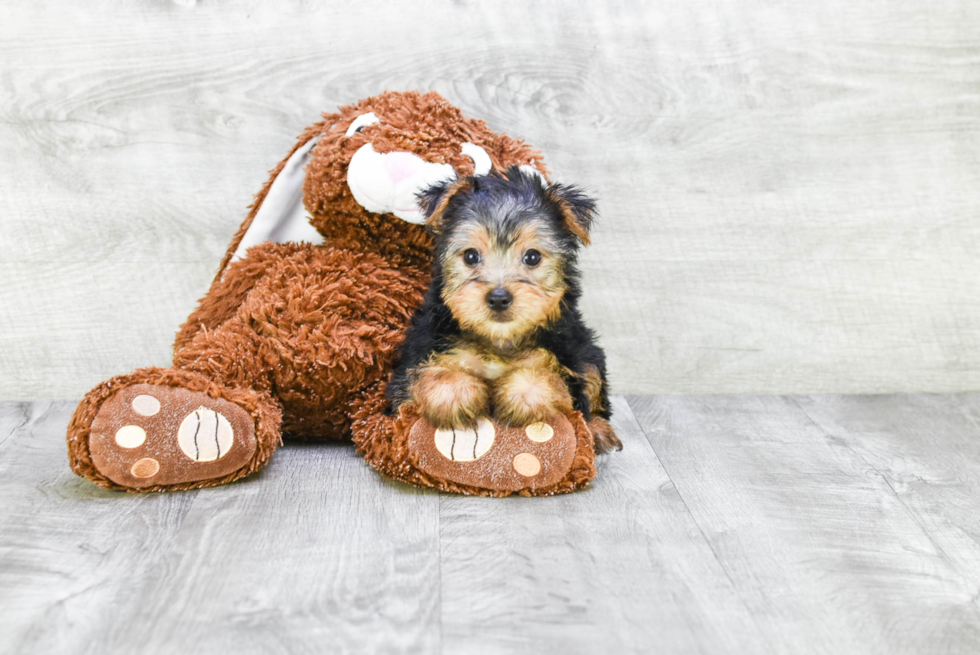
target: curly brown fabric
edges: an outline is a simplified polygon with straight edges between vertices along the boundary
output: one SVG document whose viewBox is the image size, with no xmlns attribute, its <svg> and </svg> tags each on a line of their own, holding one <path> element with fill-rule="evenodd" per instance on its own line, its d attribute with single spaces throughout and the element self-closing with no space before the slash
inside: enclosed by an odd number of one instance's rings
<svg viewBox="0 0 980 655">
<path fill-rule="evenodd" d="M 433 477 L 418 469 L 410 456 L 408 445 L 408 432 L 419 416 L 416 407 L 410 403 L 402 406 L 395 420 L 383 414 L 385 383 L 380 383 L 367 393 L 364 402 L 355 410 L 353 426 L 353 438 L 358 451 L 368 463 L 387 476 L 415 485 L 434 488 L 446 492 L 469 495 L 503 497 L 515 494 L 525 496 L 546 496 L 567 493 L 585 486 L 594 479 L 596 474 L 593 438 L 581 414 L 576 411 L 568 415 L 574 427 L 577 447 L 571 468 L 563 479 L 552 485 L 532 491 L 526 489 L 517 491 L 490 489 L 459 484 L 452 481 Z"/>
<path fill-rule="evenodd" d="M 89 430 L 100 407 L 123 388 L 142 383 L 178 387 L 232 402 L 246 410 L 253 417 L 257 443 L 257 451 L 245 467 L 220 478 L 173 485 L 144 487 L 138 491 L 149 492 L 208 487 L 234 481 L 261 469 L 268 461 L 281 442 L 281 413 L 278 406 L 267 393 L 244 388 L 232 388 L 213 382 L 202 376 L 192 372 L 154 367 L 148 367 L 105 381 L 86 394 L 74 413 L 67 430 L 67 442 L 70 466 L 73 472 L 90 480 L 102 488 L 133 491 L 111 481 L 94 467 L 89 447 Z"/>
<path fill-rule="evenodd" d="M 346 181 L 347 167 L 355 152 L 369 142 L 377 152 L 408 151 L 430 162 L 451 164 L 460 176 L 474 172 L 472 160 L 461 153 L 461 143 L 472 142 L 484 148 L 496 168 L 532 163 L 546 174 L 540 153 L 521 141 L 490 130 L 483 121 L 468 118 L 436 93 L 386 92 L 326 114 L 302 134 L 259 193 L 230 244 L 210 288 L 176 335 L 172 369 L 147 368 L 111 379 L 90 391 L 80 404 L 67 430 L 71 470 L 106 488 L 119 488 L 94 467 L 88 445 L 89 431 L 100 406 L 122 387 L 142 383 L 178 386 L 236 403 L 254 418 L 259 449 L 246 467 L 222 478 L 141 490 L 206 487 L 231 481 L 262 468 L 285 435 L 305 439 L 355 438 L 360 453 L 382 473 L 407 482 L 458 493 L 506 495 L 492 490 L 469 488 L 426 476 L 408 461 L 404 440 L 413 415 L 404 413 L 395 418 L 382 415 L 383 391 L 407 325 L 429 282 L 432 242 L 424 227 L 367 211 L 354 200 Z M 316 138 L 306 170 L 303 201 L 325 243 L 266 243 L 250 248 L 244 259 L 231 263 L 232 256 L 289 156 Z M 562 493 L 584 485 L 595 476 L 592 437 L 580 415 L 571 415 L 579 444 L 572 469 L 563 481 L 537 493 Z M 346 130 L 356 116 L 373 111 L 381 120 L 347 137 Z"/>
</svg>

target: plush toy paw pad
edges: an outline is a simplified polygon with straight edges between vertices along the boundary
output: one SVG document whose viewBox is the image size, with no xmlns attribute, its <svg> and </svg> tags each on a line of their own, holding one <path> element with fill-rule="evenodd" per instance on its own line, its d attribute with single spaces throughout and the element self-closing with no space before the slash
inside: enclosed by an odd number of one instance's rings
<svg viewBox="0 0 980 655">
<path fill-rule="evenodd" d="M 118 446 L 128 449 L 137 448 L 145 442 L 146 438 L 146 433 L 144 429 L 135 425 L 125 425 L 117 430 L 115 434 L 115 440 Z"/>
<path fill-rule="evenodd" d="M 154 476 L 159 472 L 160 466 L 159 462 L 152 458 L 144 458 L 137 461 L 130 470 L 133 476 L 140 478 L 150 478 Z"/>
<path fill-rule="evenodd" d="M 549 424 L 540 422 L 529 425 L 525 428 L 525 432 L 528 438 L 537 443 L 543 443 L 549 441 L 554 435 L 554 430 Z"/>
<path fill-rule="evenodd" d="M 513 459 L 513 469 L 519 474 L 525 477 L 532 477 L 538 474 L 541 469 L 541 464 L 539 459 L 530 453 L 520 453 Z"/>
<path fill-rule="evenodd" d="M 160 385 L 138 384 L 123 389 L 103 404 L 92 423 L 89 444 L 93 464 L 104 475 L 117 484 L 135 488 L 193 482 L 226 476 L 247 464 L 257 450 L 253 419 L 245 410 L 231 402 L 184 389 Z"/>
<path fill-rule="evenodd" d="M 447 459 L 454 461 L 474 461 L 485 455 L 490 449 L 494 443 L 496 431 L 492 423 L 485 419 L 480 419 L 475 430 L 471 428 L 462 428 L 440 429 L 435 431 L 434 440 L 436 449 Z"/>
<path fill-rule="evenodd" d="M 227 419 L 221 414 L 203 406 L 186 416 L 178 429 L 177 437 L 178 443 L 183 453 L 189 458 L 197 462 L 208 462 L 217 460 L 229 452 L 234 442 L 234 431 Z"/>
<path fill-rule="evenodd" d="M 453 482 L 498 491 L 534 490 L 547 487 L 560 481 L 570 470 L 576 450 L 576 440 L 573 426 L 565 416 L 554 416 L 545 421 L 522 427 L 509 427 L 480 418 L 476 430 L 464 428 L 435 430 L 425 419 L 418 419 L 410 430 L 408 438 L 409 451 L 418 468 L 427 474 Z"/>
<path fill-rule="evenodd" d="M 160 401 L 152 395 L 142 394 L 135 397 L 131 404 L 134 411 L 139 414 L 147 417 L 156 415 L 161 409 Z"/>
</svg>

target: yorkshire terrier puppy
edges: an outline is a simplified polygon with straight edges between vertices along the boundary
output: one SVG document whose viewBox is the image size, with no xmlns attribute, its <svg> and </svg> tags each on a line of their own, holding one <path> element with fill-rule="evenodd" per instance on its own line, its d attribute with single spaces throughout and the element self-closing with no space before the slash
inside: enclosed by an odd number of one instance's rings
<svg viewBox="0 0 980 655">
<path fill-rule="evenodd" d="M 479 418 L 490 416 L 510 426 L 525 426 L 574 409 L 583 414 L 595 439 L 597 453 L 621 448 L 621 443 L 611 428 L 604 355 L 576 307 L 580 296 L 577 250 L 589 242 L 589 232 L 595 216 L 595 202 L 574 186 L 548 185 L 538 176 L 513 167 L 504 172 L 440 183 L 419 194 L 420 203 L 427 217 L 426 225 L 436 239 L 432 282 L 424 301 L 414 315 L 387 393 L 388 411 L 393 414 L 404 402 L 415 401 L 422 416 L 437 428 L 475 426 Z"/>
</svg>

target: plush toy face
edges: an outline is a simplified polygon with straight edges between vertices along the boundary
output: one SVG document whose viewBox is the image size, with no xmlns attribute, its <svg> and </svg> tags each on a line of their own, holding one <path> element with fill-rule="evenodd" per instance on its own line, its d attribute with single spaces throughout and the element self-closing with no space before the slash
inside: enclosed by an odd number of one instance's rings
<svg viewBox="0 0 980 655">
<path fill-rule="evenodd" d="M 460 111 L 436 93 L 388 92 L 341 108 L 337 113 L 324 116 L 324 129 L 313 149 L 304 185 L 304 202 L 312 217 L 310 223 L 333 245 L 392 254 L 429 257 L 433 245 L 422 224 L 424 219 L 417 205 L 418 192 L 438 182 L 515 165 L 532 167 L 546 175 L 539 153 L 520 141 L 492 132 L 483 121 L 465 118 Z"/>
<path fill-rule="evenodd" d="M 383 144 L 389 136 L 398 136 L 398 127 L 385 130 L 384 126 L 371 130 L 365 135 L 359 134 L 367 128 L 381 123 L 374 111 L 358 115 L 347 129 L 345 136 L 353 140 L 366 142 L 358 148 L 348 164 L 347 185 L 355 200 L 368 211 L 381 214 L 389 213 L 410 223 L 425 224 L 425 218 L 417 202 L 419 192 L 437 183 L 455 180 L 458 176 L 457 168 L 451 164 L 427 160 L 414 152 L 398 149 L 381 152 L 375 149 L 375 138 L 381 148 L 390 147 L 391 143 Z M 472 166 L 477 174 L 488 174 L 492 167 L 491 159 L 483 147 L 467 141 L 458 150 L 472 159 Z M 470 168 L 467 161 L 457 162 L 460 169 Z M 458 159 L 450 150 L 448 159 Z"/>
</svg>

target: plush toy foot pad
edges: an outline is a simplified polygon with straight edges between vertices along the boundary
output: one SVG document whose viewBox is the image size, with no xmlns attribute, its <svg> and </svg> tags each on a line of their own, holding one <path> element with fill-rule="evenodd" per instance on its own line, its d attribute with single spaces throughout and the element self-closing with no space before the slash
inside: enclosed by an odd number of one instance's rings
<svg viewBox="0 0 980 655">
<path fill-rule="evenodd" d="M 254 423 L 249 413 L 230 401 L 214 398 L 202 393 L 165 385 L 135 384 L 121 390 L 102 405 L 92 423 L 89 441 L 92 462 L 99 472 L 114 483 L 135 489 L 200 481 L 226 476 L 248 464 L 257 451 Z"/>
<path fill-rule="evenodd" d="M 408 439 L 409 452 L 419 470 L 436 477 L 460 484 L 496 491 L 514 491 L 543 489 L 561 481 L 571 469 L 577 447 L 574 429 L 567 417 L 558 415 L 542 422 L 523 427 L 506 427 L 481 418 L 476 429 L 464 428 L 437 430 L 423 419 L 417 420 L 411 428 Z"/>
</svg>

